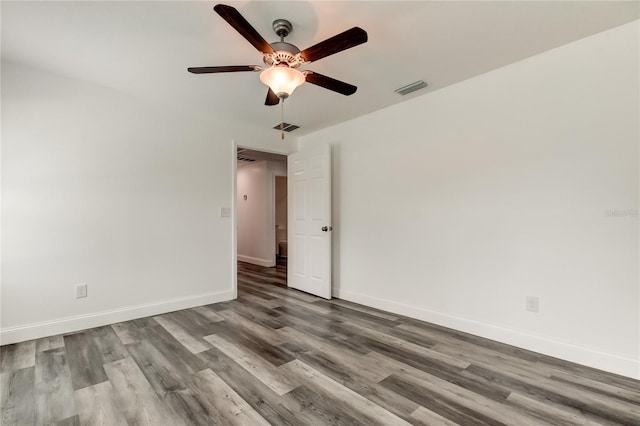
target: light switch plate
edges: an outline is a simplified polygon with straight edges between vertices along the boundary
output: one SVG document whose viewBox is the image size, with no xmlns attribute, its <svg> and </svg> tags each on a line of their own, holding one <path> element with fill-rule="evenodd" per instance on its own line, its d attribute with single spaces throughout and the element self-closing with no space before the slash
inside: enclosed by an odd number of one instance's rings
<svg viewBox="0 0 640 426">
<path fill-rule="evenodd" d="M 86 298 L 87 296 L 87 284 L 85 283 L 81 283 L 83 284 L 77 284 L 76 287 L 76 298 Z"/>
<path fill-rule="evenodd" d="M 227 208 L 223 207 L 221 208 L 220 209 L 220 217 L 230 217 L 231 215 L 231 208 Z"/>
</svg>

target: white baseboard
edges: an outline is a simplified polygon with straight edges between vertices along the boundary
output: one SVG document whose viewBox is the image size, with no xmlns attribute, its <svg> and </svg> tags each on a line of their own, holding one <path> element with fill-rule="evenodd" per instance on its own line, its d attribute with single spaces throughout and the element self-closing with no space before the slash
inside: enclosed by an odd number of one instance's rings
<svg viewBox="0 0 640 426">
<path fill-rule="evenodd" d="M 87 329 L 106 325 L 175 311 L 234 299 L 233 290 L 230 289 L 226 291 L 179 298 L 99 312 L 20 326 L 4 328 L 0 330 L 0 344 L 3 345 Z"/>
<path fill-rule="evenodd" d="M 516 330 L 441 313 L 418 307 L 354 292 L 334 289 L 334 297 L 439 325 L 504 343 L 594 368 L 633 378 L 640 379 L 640 360 L 636 360 L 539 336 L 533 335 Z"/>
<path fill-rule="evenodd" d="M 275 258 L 271 260 L 252 257 L 238 254 L 237 256 L 237 260 L 240 261 L 253 264 L 260 266 L 267 267 L 272 267 L 276 265 Z"/>
</svg>

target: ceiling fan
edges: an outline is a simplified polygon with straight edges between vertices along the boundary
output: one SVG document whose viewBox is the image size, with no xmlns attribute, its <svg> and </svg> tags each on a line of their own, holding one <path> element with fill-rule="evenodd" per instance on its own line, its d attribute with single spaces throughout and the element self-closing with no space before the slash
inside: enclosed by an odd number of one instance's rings
<svg viewBox="0 0 640 426">
<path fill-rule="evenodd" d="M 252 71 L 261 71 L 260 80 L 269 87 L 264 105 L 276 105 L 291 95 L 296 88 L 306 82 L 322 87 L 347 96 L 356 92 L 356 86 L 308 70 L 298 71 L 299 67 L 361 44 L 367 42 L 367 33 L 359 27 L 354 27 L 330 38 L 301 51 L 298 47 L 283 40 L 292 30 L 292 24 L 284 19 L 276 19 L 272 25 L 274 32 L 280 37 L 280 41 L 268 43 L 234 7 L 218 3 L 213 9 L 262 54 L 265 67 L 254 65 L 225 66 L 192 67 L 187 70 L 195 74 Z"/>
</svg>

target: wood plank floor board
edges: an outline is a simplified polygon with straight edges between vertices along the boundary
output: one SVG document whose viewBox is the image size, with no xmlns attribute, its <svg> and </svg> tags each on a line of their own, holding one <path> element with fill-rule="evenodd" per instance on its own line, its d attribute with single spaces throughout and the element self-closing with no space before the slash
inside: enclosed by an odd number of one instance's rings
<svg viewBox="0 0 640 426">
<path fill-rule="evenodd" d="M 130 321 L 128 321 L 110 325 L 118 337 L 121 343 L 124 345 L 137 342 L 143 339 L 138 327 Z"/>
<path fill-rule="evenodd" d="M 329 303 L 350 308 L 348 309 L 359 311 L 385 319 L 393 321 L 398 321 L 399 317 L 393 314 L 388 313 L 377 309 L 354 303 L 344 301 L 340 299 L 332 299 L 327 301 Z"/>
<path fill-rule="evenodd" d="M 351 426 L 364 423 L 364 419 L 359 419 L 353 416 L 349 409 L 339 402 L 332 398 L 327 398 L 315 392 L 306 386 L 302 385 L 294 389 L 286 395 L 287 398 L 295 400 L 300 406 L 300 411 L 308 418 L 311 423 L 321 425 Z"/>
<path fill-rule="evenodd" d="M 531 416 L 539 418 L 542 421 L 556 425 L 579 426 L 591 426 L 614 425 L 619 424 L 602 419 L 597 418 L 574 408 L 551 403 L 550 401 L 546 400 L 541 401 L 521 394 L 517 392 L 511 392 L 507 400 L 506 404 L 526 413 Z"/>
<path fill-rule="evenodd" d="M 204 338 L 218 349 L 223 352 L 228 356 L 234 359 L 251 374 L 261 381 L 279 395 L 285 394 L 299 385 L 287 375 L 283 374 L 277 368 L 254 352 L 245 347 L 234 343 L 218 335 L 212 335 Z"/>
<path fill-rule="evenodd" d="M 208 369 L 196 374 L 193 380 L 199 395 L 207 395 L 207 397 L 202 399 L 207 406 L 209 414 L 218 416 L 221 420 L 215 424 L 226 424 L 242 426 L 247 425 L 269 425 L 269 423 L 240 396 L 211 370 Z"/>
<path fill-rule="evenodd" d="M 502 343 L 463 332 L 437 325 L 410 318 L 403 318 L 402 323 L 397 327 L 404 328 L 416 327 L 442 336 L 453 337 L 460 341 L 468 344 L 486 348 L 509 355 L 511 355 L 533 363 L 540 361 L 543 355 L 524 349 Z"/>
<path fill-rule="evenodd" d="M 459 426 L 458 424 L 432 411 L 420 406 L 413 412 L 411 416 L 422 425 L 437 426 Z"/>
<path fill-rule="evenodd" d="M 415 353 L 367 338 L 360 338 L 365 340 L 374 351 L 421 371 L 428 373 L 466 389 L 484 395 L 497 401 L 501 401 L 507 398 L 509 390 L 495 386 L 486 382 L 462 375 L 464 368 L 458 368 L 426 358 Z"/>
<path fill-rule="evenodd" d="M 640 425 L 640 405 L 632 401 L 627 401 L 621 398 L 611 397 L 607 398 L 606 403 L 602 399 L 602 392 L 591 390 L 569 381 L 560 381 L 545 377 L 533 374 L 528 370 L 504 370 L 499 372 L 512 378 L 516 378 L 524 383 L 542 388 L 546 391 L 570 394 L 588 404 L 594 410 L 591 412 L 608 413 L 603 417 L 616 420 L 623 418 L 627 418 L 637 421 Z M 496 366 L 485 366 L 490 370 L 494 371 L 498 370 Z"/>
<path fill-rule="evenodd" d="M 327 308 L 327 312 L 324 314 L 336 318 L 340 318 L 344 320 L 358 323 L 370 328 L 377 327 L 379 328 L 384 327 L 390 329 L 400 324 L 397 319 L 391 320 L 375 315 L 370 314 L 361 310 L 351 309 L 350 307 L 343 305 L 333 304 L 325 300 L 321 300 L 311 304 L 314 306 Z"/>
<path fill-rule="evenodd" d="M 258 296 L 250 292 L 245 289 L 239 289 L 239 292 L 242 293 L 242 299 L 251 303 L 252 304 L 256 304 L 262 306 L 266 310 L 263 312 L 267 313 L 281 304 L 277 300 L 272 298 L 270 300 Z"/>
<path fill-rule="evenodd" d="M 238 304 L 238 299 L 234 300 L 223 302 L 213 304 L 205 305 L 207 308 L 212 310 L 217 313 L 220 311 L 224 310 L 228 310 L 232 308 L 236 305 Z"/>
<path fill-rule="evenodd" d="M 104 367 L 113 388 L 117 404 L 128 424 L 155 426 L 165 424 L 174 424 L 179 425 L 186 424 L 183 419 L 172 417 L 170 412 L 157 396 L 149 383 L 132 358 L 126 358 L 121 360 L 106 364 Z"/>
<path fill-rule="evenodd" d="M 97 384 L 109 380 L 103 368 L 103 360 L 101 351 L 94 343 L 94 341 L 87 332 L 69 334 L 64 336 L 65 348 L 73 386 L 74 390 Z"/>
<path fill-rule="evenodd" d="M 431 348 L 437 352 L 473 364 L 485 362 L 492 364 L 498 364 L 502 366 L 508 366 L 515 369 L 525 369 L 546 375 L 550 375 L 549 370 L 541 368 L 539 363 L 525 360 L 509 354 L 504 351 L 499 351 L 494 348 L 490 348 L 478 345 L 469 345 L 469 343 L 462 341 L 451 335 L 444 335 L 441 330 L 434 332 L 432 328 L 421 328 L 407 324 L 401 324 L 395 329 L 402 332 L 402 336 L 421 336 L 436 341 L 436 345 Z M 411 337 L 406 340 L 412 341 Z"/>
<path fill-rule="evenodd" d="M 35 366 L 36 342 L 34 341 L 28 341 L 15 344 L 7 345 L 0 347 L 0 373 L 9 372 L 25 368 Z"/>
<path fill-rule="evenodd" d="M 246 302 L 237 305 L 233 307 L 232 311 L 254 322 L 270 328 L 277 329 L 281 328 L 289 324 L 289 321 L 284 320 L 272 311 L 272 308 L 268 308 L 263 305 L 256 303 L 251 300 L 247 300 Z M 281 305 L 277 303 L 272 303 L 277 307 Z"/>
<path fill-rule="evenodd" d="M 358 378 L 362 378 L 368 382 L 377 383 L 389 375 L 376 360 L 364 356 L 349 349 L 340 346 L 336 344 L 332 340 L 322 339 L 312 335 L 306 334 L 290 327 L 280 329 L 280 333 L 291 342 L 295 342 L 296 345 L 302 345 L 306 347 L 308 351 L 312 351 L 323 357 L 333 363 L 342 365 L 349 376 L 354 375 L 353 366 L 358 364 L 358 368 L 355 373 Z"/>
<path fill-rule="evenodd" d="M 448 399 L 444 398 L 439 394 L 433 394 L 429 392 L 417 385 L 403 380 L 394 374 L 381 381 L 382 385 L 415 402 L 419 405 L 423 406 L 445 418 L 460 424 L 469 425 L 505 426 L 503 423 L 474 411 L 470 408 L 458 403 L 453 399 Z"/>
<path fill-rule="evenodd" d="M 471 364 L 467 361 L 463 360 L 458 357 L 442 353 L 432 349 L 432 347 L 425 344 L 416 344 L 411 341 L 402 339 L 387 333 L 379 331 L 378 329 L 369 329 L 360 325 L 355 323 L 345 322 L 340 325 L 351 330 L 356 335 L 380 342 L 392 347 L 405 350 L 426 361 L 445 364 L 454 368 L 464 369 Z"/>
<path fill-rule="evenodd" d="M 82 423 L 78 415 L 73 416 L 54 423 L 48 426 L 82 426 Z M 92 424 L 90 423 L 84 423 L 85 424 Z"/>
<path fill-rule="evenodd" d="M 244 278 L 248 282 L 255 282 L 255 280 L 260 280 L 265 283 L 269 285 L 273 285 L 281 287 L 286 287 L 286 282 L 282 278 L 276 277 L 268 277 L 262 276 L 258 274 L 247 271 L 239 271 L 237 276 Z"/>
<path fill-rule="evenodd" d="M 342 320 L 324 316 L 320 314 L 306 310 L 298 305 L 290 305 L 286 306 L 280 306 L 273 311 L 284 314 L 293 319 L 293 322 L 303 323 L 307 326 L 314 326 L 318 329 L 325 330 L 331 332 L 337 329 L 332 329 L 335 325 L 342 322 Z"/>
<path fill-rule="evenodd" d="M 254 352 L 275 366 L 279 366 L 295 359 L 290 353 L 277 346 L 272 345 L 257 334 L 252 333 L 242 329 L 228 327 L 221 330 L 216 334 L 225 338 L 235 344 L 243 346 Z"/>
<path fill-rule="evenodd" d="M 249 282 L 238 277 L 238 290 L 239 294 L 249 294 L 259 298 L 267 301 L 271 301 L 274 303 L 279 303 L 278 298 L 274 295 L 268 293 L 268 290 L 263 292 L 262 288 L 254 287 Z"/>
<path fill-rule="evenodd" d="M 113 389 L 110 382 L 108 381 L 76 390 L 74 396 L 75 400 L 75 404 L 78 408 L 78 419 L 81 424 L 101 426 L 125 426 L 128 424 L 123 413 L 117 405 Z"/>
<path fill-rule="evenodd" d="M 292 404 L 287 400 L 283 400 L 279 395 L 250 373 L 233 359 L 218 349 L 214 348 L 197 355 L 207 361 L 207 365 L 264 418 L 268 420 L 271 424 L 291 426 L 303 424 L 313 425 L 313 422 L 307 420 L 305 416 L 298 416 L 300 407 Z"/>
<path fill-rule="evenodd" d="M 515 424 L 523 426 L 534 426 L 545 423 L 539 419 L 505 405 L 505 400 L 494 400 L 483 394 L 472 391 L 451 382 L 430 374 L 401 365 L 395 361 L 373 353 L 372 357 L 379 359 L 382 365 L 386 365 L 386 369 L 393 372 L 393 376 L 416 387 L 424 389 L 426 393 L 439 396 L 443 399 L 449 400 L 462 405 L 482 415 L 504 424 Z"/>
<path fill-rule="evenodd" d="M 186 368 L 176 368 L 172 361 L 168 360 L 154 345 L 147 341 L 143 340 L 126 346 L 129 353 L 140 369 L 158 397 L 162 399 L 170 392 L 181 390 L 186 388 L 186 380 L 193 374 L 193 370 Z"/>
<path fill-rule="evenodd" d="M 259 336 L 273 346 L 277 346 L 285 341 L 282 338 L 276 330 L 262 325 L 258 323 L 254 322 L 230 308 L 229 310 L 219 311 L 218 314 L 225 319 L 225 324 L 234 328 L 248 335 L 254 335 Z"/>
<path fill-rule="evenodd" d="M 243 291 L 242 302 L 233 307 L 234 310 L 245 309 L 249 310 L 253 313 L 256 313 L 273 319 L 277 316 L 277 312 L 274 312 L 274 309 L 282 305 L 286 305 L 288 302 L 282 300 L 277 298 L 265 299 Z"/>
<path fill-rule="evenodd" d="M 352 417 L 358 418 L 360 424 L 377 425 L 406 425 L 410 424 L 394 414 L 367 399 L 361 395 L 351 390 L 299 360 L 295 360 L 280 368 L 295 376 L 299 382 L 303 382 L 315 392 L 325 398 L 333 401 L 336 406 L 349 411 Z"/>
<path fill-rule="evenodd" d="M 183 310 L 174 312 L 168 315 L 190 333 L 197 337 L 201 337 L 212 334 L 212 330 L 216 329 L 215 324 L 223 320 L 217 313 L 209 309 L 205 310 L 211 313 L 211 315 L 215 315 L 215 320 L 211 320 L 209 316 L 201 314 L 193 308 L 194 309 Z"/>
<path fill-rule="evenodd" d="M 87 330 L 87 332 L 101 357 L 103 363 L 106 363 L 116 361 L 125 358 L 127 355 L 126 351 L 117 335 L 110 326 L 103 326 Z"/>
<path fill-rule="evenodd" d="M 202 337 L 207 334 L 211 334 L 212 330 L 208 330 L 201 334 L 202 330 L 198 328 L 195 324 L 190 329 L 185 329 L 182 325 L 184 321 L 177 320 L 177 315 L 173 313 L 163 315 L 154 317 L 156 321 L 162 327 L 187 349 L 194 354 L 207 350 L 211 347 Z"/>
<path fill-rule="evenodd" d="M 559 370 L 573 373 L 582 377 L 589 378 L 596 381 L 606 382 L 606 383 L 633 391 L 640 392 L 640 381 L 630 378 L 607 372 L 593 368 L 548 356 L 539 355 L 539 357 L 537 365 L 550 371 Z"/>
<path fill-rule="evenodd" d="M 73 416 L 77 414 L 75 406 L 73 385 L 72 385 L 70 372 L 67 364 L 65 348 L 57 348 L 45 351 L 37 352 L 35 368 L 35 381 L 34 392 L 36 416 L 36 422 L 39 424 L 47 424 L 56 422 Z"/>
<path fill-rule="evenodd" d="M 565 392 L 558 386 L 544 384 L 544 378 L 527 378 L 517 377 L 499 372 L 499 368 L 489 370 L 485 368 L 473 365 L 465 370 L 465 374 L 476 375 L 486 378 L 492 382 L 496 382 L 508 388 L 529 394 L 539 395 L 547 399 L 592 415 L 597 418 L 622 424 L 635 425 L 640 424 L 640 406 L 635 406 L 628 404 L 623 405 L 608 398 L 605 403 L 597 397 L 580 391 L 576 388 L 565 389 Z"/>
<path fill-rule="evenodd" d="M 369 381 L 344 365 L 337 362 L 333 359 L 330 359 L 322 354 L 315 354 L 312 352 L 297 353 L 297 359 L 301 361 L 343 386 L 356 393 L 400 418 L 411 423 L 416 423 L 410 414 L 418 408 L 418 404 L 388 389 L 376 382 Z"/>
<path fill-rule="evenodd" d="M 154 327 L 160 325 L 152 318 L 154 317 L 145 317 L 147 318 L 142 318 L 133 320 L 130 322 L 137 327 L 137 328 L 142 329 L 149 327 Z"/>
<path fill-rule="evenodd" d="M 386 333 L 407 342 L 415 344 L 421 346 L 431 348 L 438 344 L 438 340 L 433 338 L 429 338 L 422 335 L 419 335 L 409 332 L 398 327 L 394 327 Z"/>
<path fill-rule="evenodd" d="M 301 302 L 312 303 L 323 299 L 317 296 L 311 295 L 310 294 L 285 288 L 281 288 L 277 286 L 274 286 L 265 281 L 261 281 L 258 277 L 258 280 L 252 279 L 247 279 L 243 280 L 243 285 L 247 287 L 256 289 L 269 294 L 273 297 L 286 301 L 291 301 L 292 303 Z"/>
<path fill-rule="evenodd" d="M 214 422 L 221 419 L 215 412 L 211 412 L 208 408 L 207 397 L 201 395 L 199 390 L 195 389 L 194 385 L 189 385 L 189 387 L 170 391 L 165 394 L 161 401 L 171 413 L 172 417 L 177 417 L 183 419 L 185 423 L 191 426 L 193 425 L 206 426 L 213 424 L 222 424 Z"/>
<path fill-rule="evenodd" d="M 287 326 L 296 327 L 308 333 L 313 334 L 322 338 L 339 337 L 339 336 L 346 337 L 346 335 L 339 335 L 339 330 L 336 326 L 337 322 L 328 320 L 318 321 L 311 321 L 301 318 L 301 314 L 291 310 L 286 306 L 280 306 L 274 311 L 277 315 L 278 320 L 283 322 Z"/>
<path fill-rule="evenodd" d="M 216 312 L 210 308 L 206 306 L 202 306 L 194 308 L 193 307 L 193 311 L 207 320 L 209 324 L 221 321 L 223 321 L 223 318 L 216 314 Z"/>
<path fill-rule="evenodd" d="M 460 360 L 467 362 L 474 365 L 501 365 L 504 369 L 525 370 L 541 376 L 550 377 L 550 374 L 543 369 L 538 367 L 537 363 L 530 363 L 516 358 L 512 356 L 493 351 L 485 348 L 475 347 L 473 352 L 470 352 L 466 346 L 462 345 L 458 342 L 448 341 L 442 341 L 432 348 L 435 351 Z"/>
<path fill-rule="evenodd" d="M 279 316 L 288 318 L 288 326 L 296 329 L 307 334 L 313 335 L 328 341 L 341 348 L 346 349 L 359 354 L 366 354 L 372 350 L 356 340 L 357 334 L 340 326 L 341 323 L 334 321 L 325 321 L 324 323 L 310 322 L 303 322 L 298 318 L 290 315 L 279 310 Z"/>
<path fill-rule="evenodd" d="M 37 339 L 35 342 L 36 344 L 36 352 L 40 352 L 64 347 L 64 341 L 63 336 L 59 335 Z"/>
<path fill-rule="evenodd" d="M 605 396 L 617 399 L 630 404 L 634 404 L 640 406 L 640 390 L 631 390 L 624 387 L 615 386 L 608 383 L 605 383 L 588 378 L 582 377 L 573 373 L 569 373 L 562 371 L 555 371 L 550 374 L 550 378 L 564 383 L 564 384 L 576 386 L 588 391 L 601 394 Z"/>
<path fill-rule="evenodd" d="M 260 292 L 259 296 L 279 305 L 280 306 L 287 306 L 311 303 L 318 299 L 300 291 L 293 292 L 292 290 L 282 289 L 274 286 L 266 285 L 259 285 L 247 282 L 242 284 L 245 290 L 252 290 L 252 294 L 259 294 L 256 292 Z M 267 296 L 265 296 L 265 292 L 269 292 Z"/>
<path fill-rule="evenodd" d="M 170 361 L 172 366 L 182 374 L 187 375 L 200 371 L 206 368 L 205 364 L 197 356 L 184 346 L 168 332 L 160 326 L 145 328 L 143 334 L 146 340 L 150 342 L 166 359 Z"/>
<path fill-rule="evenodd" d="M 627 425 L 640 426 L 640 381 L 593 369 L 447 328 L 341 300 L 327 300 L 286 287 L 286 265 L 281 258 L 275 268 L 238 263 L 238 299 L 0 347 L 0 421 L 6 426 L 45 425 L 75 426 L 92 425 L 257 425 L 266 424 L 290 426 L 411 424 L 415 425 L 612 426 Z"/>
<path fill-rule="evenodd" d="M 6 372 L 0 373 L 0 406 L 2 410 L 0 418 L 0 424 L 5 425 L 30 425 L 35 424 L 36 417 L 34 392 L 35 382 L 35 366 L 25 368 L 15 369 Z"/>
</svg>

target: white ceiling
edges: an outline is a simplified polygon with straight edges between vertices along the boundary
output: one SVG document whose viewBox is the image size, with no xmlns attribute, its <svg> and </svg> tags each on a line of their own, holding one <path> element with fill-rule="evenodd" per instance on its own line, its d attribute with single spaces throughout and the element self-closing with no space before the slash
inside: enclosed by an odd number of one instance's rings
<svg viewBox="0 0 640 426">
<path fill-rule="evenodd" d="M 275 18 L 286 18 L 294 24 L 294 30 L 287 40 L 303 49 L 354 26 L 359 26 L 368 32 L 370 42 L 303 67 L 357 85 L 360 89 L 348 98 L 306 83 L 285 102 L 285 121 L 302 126 L 291 135 L 299 135 L 415 97 L 595 33 L 639 18 L 639 3 L 635 1 L 618 2 L 572 1 L 495 2 L 365 1 L 334 2 L 322 1 L 253 1 L 229 2 L 270 42 L 277 39 L 270 26 Z M 194 75 L 186 72 L 188 66 L 233 65 L 262 65 L 260 54 L 213 11 L 214 2 L 203 1 L 79 2 L 2 2 L 2 59 L 102 85 L 154 101 L 244 118 L 269 129 L 281 120 L 279 108 L 263 106 L 267 88 L 260 83 L 258 73 Z M 429 88 L 404 97 L 395 94 L 394 89 L 420 79 L 428 81 Z"/>
</svg>

